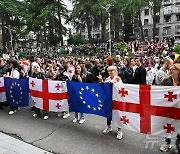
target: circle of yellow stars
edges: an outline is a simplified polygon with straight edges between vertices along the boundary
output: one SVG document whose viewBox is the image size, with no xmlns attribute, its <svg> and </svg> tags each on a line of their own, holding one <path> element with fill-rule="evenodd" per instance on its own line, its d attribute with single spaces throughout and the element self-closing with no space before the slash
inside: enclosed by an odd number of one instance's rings
<svg viewBox="0 0 180 154">
<path fill-rule="evenodd" d="M 10 98 L 12 99 L 13 103 L 16 103 L 17 105 L 21 103 L 22 101 L 22 93 L 23 95 L 22 88 L 21 89 L 20 84 L 15 82 L 16 83 L 12 83 L 10 87 Z M 12 93 L 13 87 L 16 87 L 14 86 L 18 86 L 20 90 L 20 96 L 19 101 L 14 99 L 13 94 L 12 96 L 13 91 Z"/>
<path fill-rule="evenodd" d="M 80 96 L 80 100 L 81 99 L 83 104 L 87 106 L 87 108 L 92 109 L 95 111 L 100 110 L 101 110 L 103 105 L 101 99 L 100 101 L 99 95 L 100 94 L 96 93 L 94 88 L 89 88 L 87 85 L 84 89 L 82 86 L 79 92 Z M 98 107 L 94 107 L 87 103 L 84 99 L 82 95 L 85 90 L 86 90 L 93 93 L 97 98 L 99 104 Z"/>
</svg>

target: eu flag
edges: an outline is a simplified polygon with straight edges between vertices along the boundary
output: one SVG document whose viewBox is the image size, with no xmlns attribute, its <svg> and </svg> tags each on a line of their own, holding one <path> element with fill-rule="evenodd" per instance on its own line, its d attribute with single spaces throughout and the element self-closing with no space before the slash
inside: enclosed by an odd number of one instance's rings
<svg viewBox="0 0 180 154">
<path fill-rule="evenodd" d="M 68 92 L 70 107 L 70 111 L 85 113 L 95 114 L 98 115 L 112 119 L 112 85 L 108 83 L 86 83 L 78 82 L 68 81 Z"/>
<path fill-rule="evenodd" d="M 7 78 L 3 79 L 5 80 L 5 87 L 7 100 L 10 105 L 17 107 L 23 107 L 28 106 L 29 102 L 29 83 L 28 78 L 18 79 Z"/>
</svg>

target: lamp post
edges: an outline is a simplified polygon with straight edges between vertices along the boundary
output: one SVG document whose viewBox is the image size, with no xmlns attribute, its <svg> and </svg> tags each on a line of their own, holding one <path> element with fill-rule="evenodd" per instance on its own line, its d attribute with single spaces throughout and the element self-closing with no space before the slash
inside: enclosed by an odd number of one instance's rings
<svg viewBox="0 0 180 154">
<path fill-rule="evenodd" d="M 5 28 L 9 30 L 10 36 L 11 48 L 12 52 L 13 50 L 13 40 L 12 29 L 11 31 L 10 27 L 4 26 Z"/>
<path fill-rule="evenodd" d="M 111 46 L 111 25 L 110 12 L 110 7 L 113 5 L 109 4 L 105 7 L 103 5 L 102 8 L 104 8 L 108 14 L 108 24 L 109 32 L 108 30 L 109 37 L 108 35 L 109 38 L 109 42 L 108 40 L 109 44 L 109 53 L 111 58 L 111 49 L 112 51 Z"/>
</svg>

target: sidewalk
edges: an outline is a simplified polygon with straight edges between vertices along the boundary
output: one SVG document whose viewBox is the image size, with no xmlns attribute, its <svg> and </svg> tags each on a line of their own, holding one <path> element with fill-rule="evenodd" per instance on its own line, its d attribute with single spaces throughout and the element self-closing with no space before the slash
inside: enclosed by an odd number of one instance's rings
<svg viewBox="0 0 180 154">
<path fill-rule="evenodd" d="M 9 136 L 2 133 L 0 133 L 0 154 L 52 154 L 46 151 L 31 145 L 19 140 Z"/>
</svg>

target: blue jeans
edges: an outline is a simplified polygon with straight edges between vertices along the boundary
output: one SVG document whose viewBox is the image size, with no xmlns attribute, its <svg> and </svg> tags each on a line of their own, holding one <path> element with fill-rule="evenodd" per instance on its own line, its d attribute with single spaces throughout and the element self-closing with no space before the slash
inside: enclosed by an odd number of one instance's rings
<svg viewBox="0 0 180 154">
<path fill-rule="evenodd" d="M 84 113 L 75 112 L 75 117 L 77 120 L 79 116 L 78 115 L 79 113 L 80 117 L 79 119 L 84 119 Z"/>
</svg>

